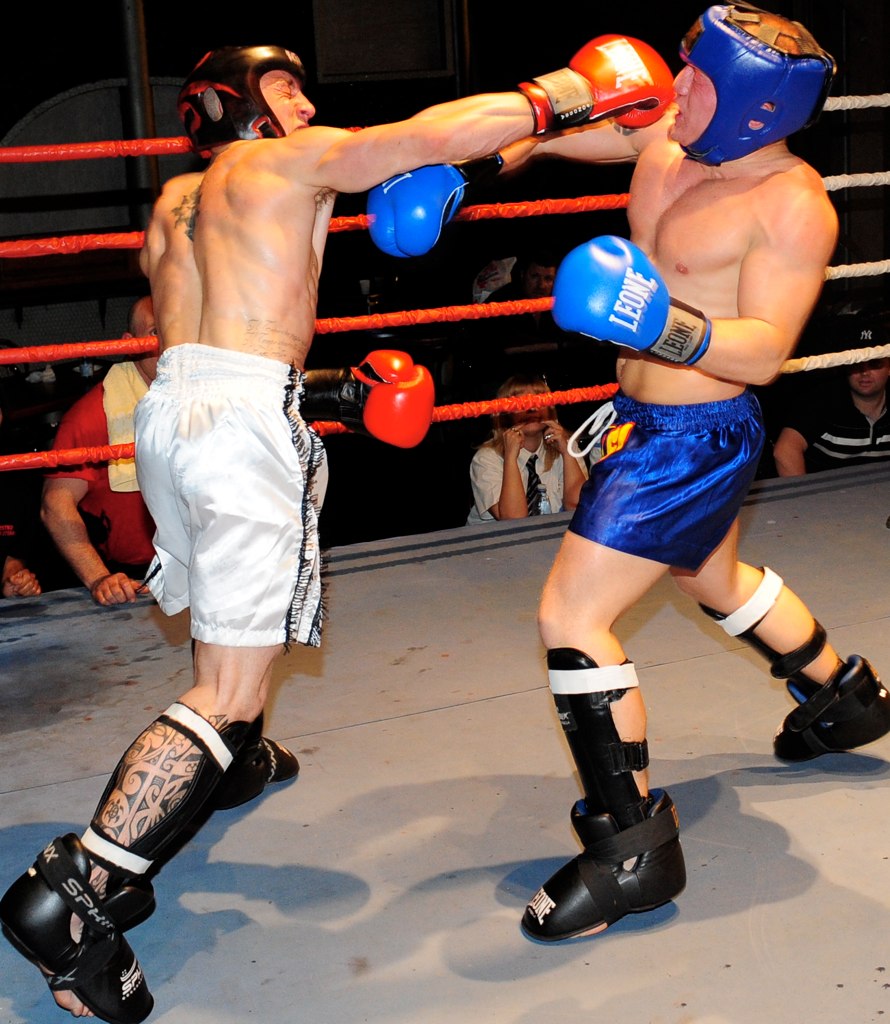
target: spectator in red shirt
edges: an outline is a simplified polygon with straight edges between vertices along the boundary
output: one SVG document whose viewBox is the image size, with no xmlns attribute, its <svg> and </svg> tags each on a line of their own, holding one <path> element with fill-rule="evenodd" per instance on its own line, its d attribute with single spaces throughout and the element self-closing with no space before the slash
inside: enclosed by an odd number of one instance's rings
<svg viewBox="0 0 890 1024">
<path fill-rule="evenodd" d="M 60 552 L 100 606 L 134 602 L 142 591 L 141 583 L 153 555 L 154 525 L 139 491 L 132 459 L 67 466 L 48 473 L 43 486 L 41 518 Z M 134 407 L 155 377 L 157 358 L 156 354 L 113 365 L 103 379 L 64 414 L 53 443 L 56 450 L 132 442 Z M 131 307 L 126 337 L 143 337 L 156 333 L 151 297 L 142 297 Z"/>
</svg>

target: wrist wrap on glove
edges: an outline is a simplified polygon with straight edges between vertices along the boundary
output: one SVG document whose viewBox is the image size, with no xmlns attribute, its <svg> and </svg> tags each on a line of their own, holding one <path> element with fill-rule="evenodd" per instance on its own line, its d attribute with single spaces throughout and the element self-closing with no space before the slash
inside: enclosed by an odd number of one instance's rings
<svg viewBox="0 0 890 1024">
<path fill-rule="evenodd" d="M 308 422 L 319 420 L 337 421 L 352 429 L 363 429 L 361 410 L 371 388 L 356 378 L 351 368 L 331 368 L 306 371 L 303 397 L 300 404 L 301 416 Z"/>
<path fill-rule="evenodd" d="M 503 165 L 503 158 L 497 154 L 453 164 L 430 165 L 392 177 L 369 191 L 367 206 L 370 237 L 377 247 L 387 254 L 403 258 L 424 255 L 436 245 L 444 227 L 458 212 L 466 197 L 469 188 L 489 182 L 495 178 Z"/>
<path fill-rule="evenodd" d="M 617 236 L 601 236 L 571 251 L 559 266 L 554 283 L 552 316 L 561 328 L 627 347 L 673 363 L 692 365 L 704 355 L 710 343 L 711 323 L 701 312 L 671 297 L 661 276 L 646 255 L 633 243 Z"/>
<path fill-rule="evenodd" d="M 607 35 L 594 38 L 574 55 L 567 67 L 520 84 L 518 88 L 530 102 L 535 120 L 535 135 L 609 118 L 613 118 L 625 127 L 641 128 L 658 120 L 673 97 L 673 75 L 662 57 L 649 45 L 633 38 L 616 35 Z"/>
</svg>

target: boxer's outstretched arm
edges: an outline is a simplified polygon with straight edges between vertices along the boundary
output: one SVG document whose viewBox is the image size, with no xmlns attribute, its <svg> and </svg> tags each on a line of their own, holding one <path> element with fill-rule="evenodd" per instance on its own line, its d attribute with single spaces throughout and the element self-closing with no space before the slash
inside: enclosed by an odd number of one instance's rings
<svg viewBox="0 0 890 1024">
<path fill-rule="evenodd" d="M 453 163 L 485 157 L 528 135 L 541 135 L 612 119 L 628 131 L 659 121 L 673 96 L 672 77 L 666 64 L 652 48 L 638 40 L 620 36 L 602 36 L 590 41 L 572 57 L 567 67 L 519 84 L 516 92 L 483 94 L 439 104 L 399 123 L 368 128 L 335 141 L 319 157 L 318 168 L 323 176 L 315 183 L 344 192 L 364 191 L 393 176 L 428 164 Z M 306 141 L 307 133 L 298 131 L 288 138 L 295 147 Z"/>
</svg>

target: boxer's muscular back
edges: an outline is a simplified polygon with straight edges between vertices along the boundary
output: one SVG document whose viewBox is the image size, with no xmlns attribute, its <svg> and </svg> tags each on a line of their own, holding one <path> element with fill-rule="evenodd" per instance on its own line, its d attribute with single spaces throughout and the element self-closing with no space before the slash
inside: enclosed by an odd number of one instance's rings
<svg viewBox="0 0 890 1024">
<path fill-rule="evenodd" d="M 141 262 L 150 279 L 162 347 L 195 342 L 222 348 L 235 349 L 302 366 L 313 336 L 318 282 L 322 254 L 334 198 L 332 191 L 304 184 L 280 172 L 263 143 L 236 144 L 219 154 L 203 174 L 183 175 L 167 183 L 156 205 Z"/>
</svg>

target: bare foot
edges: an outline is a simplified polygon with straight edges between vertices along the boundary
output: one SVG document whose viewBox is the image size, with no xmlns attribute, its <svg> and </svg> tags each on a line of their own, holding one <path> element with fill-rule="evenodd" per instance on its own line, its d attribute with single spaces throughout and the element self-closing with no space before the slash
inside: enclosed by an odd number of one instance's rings
<svg viewBox="0 0 890 1024">
<path fill-rule="evenodd" d="M 69 990 L 50 991 L 59 1007 L 69 1012 L 75 1017 L 94 1017 L 93 1012 L 86 1007 L 73 991 Z M 38 966 L 43 974 L 47 976 L 51 975 L 50 971 L 38 964 Z"/>
<path fill-rule="evenodd" d="M 67 1010 L 75 1017 L 94 1017 L 93 1012 L 89 1010 L 73 992 L 69 990 L 53 992 L 53 995 L 60 1008 Z"/>
</svg>

